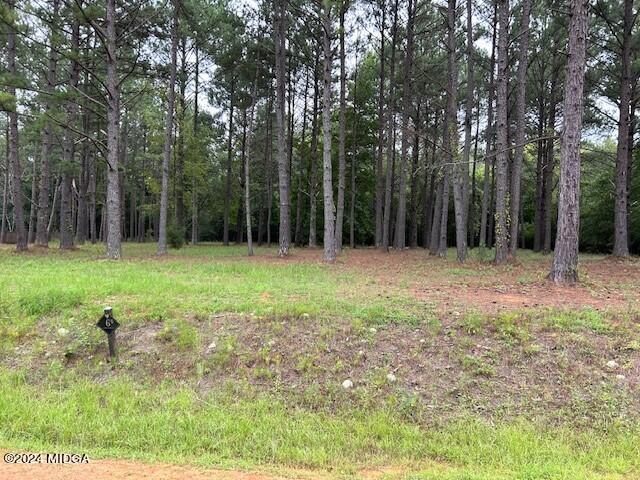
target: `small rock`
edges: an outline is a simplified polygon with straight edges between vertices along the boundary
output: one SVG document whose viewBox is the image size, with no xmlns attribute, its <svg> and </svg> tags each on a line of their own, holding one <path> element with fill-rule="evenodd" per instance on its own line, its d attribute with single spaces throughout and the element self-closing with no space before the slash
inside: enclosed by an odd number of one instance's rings
<svg viewBox="0 0 640 480">
<path fill-rule="evenodd" d="M 58 333 L 59 336 L 63 337 L 67 336 L 68 332 L 68 330 L 62 327 L 60 328 L 59 328 L 57 333 Z"/>
<path fill-rule="evenodd" d="M 342 382 L 342 388 L 346 390 L 353 388 L 353 382 L 349 379 L 347 379 Z"/>
<path fill-rule="evenodd" d="M 300 316 L 302 316 L 302 318 L 306 319 L 310 318 L 310 315 L 308 313 L 304 313 Z"/>
<path fill-rule="evenodd" d="M 377 329 L 375 327 L 371 327 L 369 330 L 369 332 L 373 334 L 377 333 Z"/>
<path fill-rule="evenodd" d="M 611 360 L 607 362 L 606 365 L 607 368 L 612 370 L 618 368 L 619 365 L 618 364 L 615 360 Z"/>
<path fill-rule="evenodd" d="M 216 349 L 217 345 L 215 341 L 213 341 L 208 345 L 207 350 L 206 348 L 207 353 L 213 352 Z"/>
<path fill-rule="evenodd" d="M 422 344 L 426 343 L 426 340 L 424 339 L 420 339 L 420 341 L 418 341 Z"/>
<path fill-rule="evenodd" d="M 397 380 L 396 376 L 392 373 L 388 373 L 386 376 L 387 380 L 391 383 L 393 383 Z"/>
<path fill-rule="evenodd" d="M 620 374 L 616 375 L 616 377 L 617 379 L 622 381 L 626 379 L 625 375 L 621 374 Z"/>
</svg>

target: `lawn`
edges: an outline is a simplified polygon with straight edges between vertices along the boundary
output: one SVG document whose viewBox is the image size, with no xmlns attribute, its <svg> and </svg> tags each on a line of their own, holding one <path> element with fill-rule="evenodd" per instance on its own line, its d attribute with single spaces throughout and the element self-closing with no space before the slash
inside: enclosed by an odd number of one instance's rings
<svg viewBox="0 0 640 480">
<path fill-rule="evenodd" d="M 582 256 L 582 284 L 574 289 L 549 286 L 544 277 L 550 258 L 524 251 L 516 262 L 498 269 L 485 260 L 491 253 L 476 251 L 467 265 L 427 256 L 422 250 L 385 254 L 370 250 L 345 251 L 334 266 L 321 263 L 321 251 L 300 249 L 287 259 L 277 259 L 275 249 L 258 248 L 254 258 L 247 258 L 243 247 L 212 245 L 186 247 L 160 259 L 154 256 L 154 245 L 125 244 L 123 262 L 104 261 L 101 246 L 86 246 L 72 252 L 34 251 L 20 256 L 4 246 L 0 250 L 0 448 L 48 451 L 82 451 L 98 457 L 129 458 L 231 468 L 308 468 L 333 476 L 361 477 L 368 467 L 388 468 L 388 478 L 443 479 L 578 479 L 634 478 L 640 474 L 640 329 L 637 308 L 640 261 L 618 262 L 601 256 Z M 119 361 L 107 362 L 105 336 L 95 326 L 104 305 L 111 305 L 119 322 Z"/>
</svg>

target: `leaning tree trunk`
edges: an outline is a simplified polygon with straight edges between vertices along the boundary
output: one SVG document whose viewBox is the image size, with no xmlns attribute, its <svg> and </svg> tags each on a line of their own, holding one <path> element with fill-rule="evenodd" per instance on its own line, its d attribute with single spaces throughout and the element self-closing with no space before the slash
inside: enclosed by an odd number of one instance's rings
<svg viewBox="0 0 640 480">
<path fill-rule="evenodd" d="M 171 158 L 173 123 L 175 96 L 176 71 L 177 57 L 179 20 L 178 15 L 179 0 L 173 0 L 173 18 L 171 36 L 172 41 L 171 46 L 171 53 L 170 76 L 167 97 L 168 104 L 165 121 L 164 144 L 162 170 L 162 182 L 160 206 L 160 214 L 158 234 L 158 254 L 163 255 L 167 253 L 167 221 L 169 178 L 169 166 Z"/>
<path fill-rule="evenodd" d="M 502 264 L 507 260 L 508 250 L 508 200 L 507 175 L 509 154 L 508 137 L 508 121 L 507 117 L 508 103 L 508 70 L 509 16 L 509 0 L 498 0 L 499 27 L 498 48 L 497 98 L 496 105 L 496 127 L 497 131 L 496 140 L 496 186 L 495 209 L 495 230 L 496 240 L 495 263 Z"/>
<path fill-rule="evenodd" d="M 494 1 L 494 6 L 492 44 L 490 64 L 490 74 L 488 91 L 487 125 L 485 131 L 486 143 L 484 161 L 483 192 L 481 206 L 481 218 L 479 238 L 479 246 L 482 248 L 487 246 L 487 237 L 488 217 L 490 193 L 490 165 L 493 164 L 493 136 L 494 132 L 493 115 L 493 109 L 495 93 L 494 73 L 495 71 L 495 56 L 496 46 L 498 17 L 497 12 L 497 1 Z"/>
<path fill-rule="evenodd" d="M 9 161 L 10 169 L 15 228 L 16 234 L 16 250 L 21 251 L 27 250 L 27 242 L 23 212 L 23 198 L 21 180 L 22 171 L 19 156 L 18 122 L 17 101 L 16 106 L 8 113 L 9 121 L 9 133 L 8 137 L 9 153 Z M 6 53 L 8 72 L 12 79 L 17 78 L 16 59 L 16 34 L 13 19 L 15 4 L 14 0 L 7 0 L 7 4 L 9 11 L 9 16 L 12 20 L 7 26 L 7 42 Z M 16 96 L 16 90 L 15 86 L 11 85 L 7 88 L 8 95 L 14 99 Z"/>
<path fill-rule="evenodd" d="M 526 76 L 528 64 L 529 30 L 529 23 L 532 0 L 524 0 L 523 4 L 519 58 L 516 80 L 516 122 L 515 147 L 511 177 L 510 210 L 510 237 L 509 252 L 512 256 L 516 255 L 520 227 L 519 218 L 521 199 L 521 184 L 525 137 L 526 109 Z"/>
<path fill-rule="evenodd" d="M 336 256 L 335 233 L 335 214 L 333 196 L 331 147 L 331 130 L 332 122 L 331 115 L 332 87 L 332 79 L 331 75 L 333 54 L 331 46 L 332 37 L 331 4 L 325 3 L 323 7 L 322 19 L 323 27 L 323 51 L 324 55 L 323 72 L 323 186 L 324 212 L 324 246 L 323 259 L 330 262 L 335 260 Z"/>
<path fill-rule="evenodd" d="M 275 48 L 276 70 L 276 118 L 277 140 L 277 154 L 280 214 L 279 231 L 279 245 L 278 256 L 285 256 L 289 255 L 290 242 L 290 166 L 287 160 L 287 152 L 285 136 L 285 58 L 286 54 L 285 45 L 285 0 L 277 0 L 275 7 Z"/>
<path fill-rule="evenodd" d="M 621 68 L 619 114 L 617 146 L 615 186 L 614 229 L 614 240 L 613 255 L 626 258 L 629 254 L 628 239 L 628 183 L 627 178 L 628 172 L 629 144 L 628 140 L 630 119 L 631 85 L 631 71 L 632 61 L 631 54 L 632 32 L 634 19 L 633 14 L 633 0 L 624 0 L 624 16 L 623 39 L 621 57 Z"/>
<path fill-rule="evenodd" d="M 414 40 L 413 30 L 414 20 L 414 5 L 413 0 L 409 0 L 407 4 L 407 44 L 403 67 L 403 95 L 402 132 L 401 152 L 399 172 L 398 197 L 398 206 L 396 212 L 396 229 L 394 239 L 394 248 L 399 250 L 406 248 L 406 181 L 407 173 L 408 153 L 410 137 L 413 133 L 409 129 L 409 123 L 412 104 L 412 71 Z"/>
<path fill-rule="evenodd" d="M 571 3 L 571 17 L 569 29 L 568 59 L 565 74 L 564 107 L 564 127 L 561 139 L 561 164 L 557 235 L 553 263 L 548 277 L 556 283 L 575 283 L 578 279 L 579 214 L 580 174 L 580 147 L 583 107 L 583 97 L 589 0 L 577 0 Z"/>
</svg>

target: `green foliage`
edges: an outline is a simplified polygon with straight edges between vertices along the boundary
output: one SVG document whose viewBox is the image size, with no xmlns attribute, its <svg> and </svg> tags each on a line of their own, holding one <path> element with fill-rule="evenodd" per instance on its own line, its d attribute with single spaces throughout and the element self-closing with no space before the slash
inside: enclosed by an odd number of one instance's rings
<svg viewBox="0 0 640 480">
<path fill-rule="evenodd" d="M 185 242 L 185 232 L 184 228 L 178 227 L 175 223 L 171 222 L 167 228 L 167 242 L 170 247 L 175 249 L 179 249 L 183 247 Z"/>
<path fill-rule="evenodd" d="M 194 326 L 183 320 L 174 320 L 166 322 L 165 326 L 158 334 L 158 338 L 165 341 L 173 343 L 179 350 L 194 350 L 199 344 L 198 332 Z"/>
</svg>

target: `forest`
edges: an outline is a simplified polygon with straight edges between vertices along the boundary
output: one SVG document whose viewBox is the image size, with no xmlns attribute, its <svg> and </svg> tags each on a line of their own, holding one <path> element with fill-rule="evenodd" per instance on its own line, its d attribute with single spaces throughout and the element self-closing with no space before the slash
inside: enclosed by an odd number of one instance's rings
<svg viewBox="0 0 640 480">
<path fill-rule="evenodd" d="M 55 238 L 63 250 L 87 243 L 105 242 L 107 258 L 121 258 L 121 242 L 156 242 L 159 255 L 186 242 L 247 243 L 249 256 L 254 245 L 279 244 L 279 255 L 286 256 L 292 247 L 323 246 L 323 259 L 332 262 L 344 247 L 372 246 L 386 251 L 420 247 L 441 256 L 454 244 L 458 261 L 464 262 L 471 248 L 495 248 L 494 259 L 499 264 L 515 258 L 519 249 L 554 252 L 552 279 L 571 283 L 577 279 L 577 249 L 626 257 L 640 247 L 637 180 L 634 175 L 638 70 L 635 2 L 561 2 L 549 0 L 432 2 L 417 0 L 338 1 L 118 0 L 2 1 L 2 120 L 2 242 L 15 243 L 18 250 L 46 246 Z"/>
</svg>

